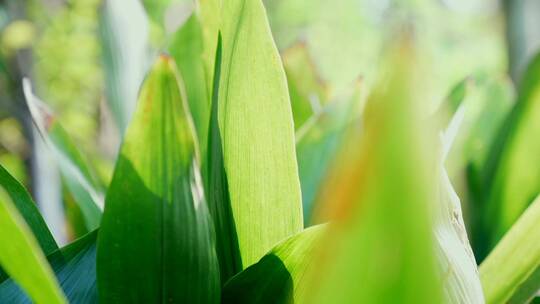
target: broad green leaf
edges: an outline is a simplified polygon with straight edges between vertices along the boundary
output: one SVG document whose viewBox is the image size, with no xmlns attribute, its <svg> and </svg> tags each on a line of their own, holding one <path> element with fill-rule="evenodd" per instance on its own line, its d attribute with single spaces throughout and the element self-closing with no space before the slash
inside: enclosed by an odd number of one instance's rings
<svg viewBox="0 0 540 304">
<path fill-rule="evenodd" d="M 0 264 L 9 276 L 13 278 L 28 294 L 36 303 L 66 303 L 65 298 L 39 246 L 38 242 L 33 235 L 31 231 L 9 198 L 0 186 L 0 244 L 2 244 L 0 251 Z"/>
<path fill-rule="evenodd" d="M 540 277 L 538 272 L 540 267 L 540 244 L 538 240 L 540 237 L 540 195 L 535 200 L 501 240 L 480 266 L 480 272 L 482 283 L 486 298 L 487 304 L 504 303 L 527 303 L 537 292 L 540 287 Z"/>
<path fill-rule="evenodd" d="M 97 303 L 96 264 L 96 242 L 97 230 L 85 235 L 79 239 L 47 256 L 48 261 L 54 271 L 62 289 L 70 303 Z M 0 302 L 5 303 L 32 303 L 28 297 L 13 280 L 8 280 L 0 285 Z"/>
<path fill-rule="evenodd" d="M 233 217 L 228 187 L 227 175 L 224 167 L 223 158 L 222 141 L 218 121 L 218 109 L 219 79 L 221 72 L 221 36 L 218 36 L 218 46 L 216 50 L 215 70 L 213 74 L 215 75 L 210 121 L 208 141 L 208 149 L 205 185 L 209 209 L 211 215 L 216 229 L 216 252 L 219 260 L 221 281 L 222 285 L 231 277 L 242 270 L 242 264 L 235 223 Z"/>
<path fill-rule="evenodd" d="M 436 265 L 435 241 L 432 234 L 431 205 L 436 200 L 434 172 L 435 159 L 429 137 L 430 126 L 423 125 L 421 100 L 425 100 L 422 89 L 428 84 L 421 76 L 425 74 L 409 40 L 389 49 L 391 55 L 383 69 L 382 79 L 369 98 L 365 111 L 364 131 L 359 142 L 347 147 L 350 172 L 342 185 L 344 193 L 336 193 L 336 197 L 327 201 L 329 213 L 333 215 L 334 224 L 330 227 L 319 258 L 312 269 L 312 281 L 308 303 L 426 303 L 442 303 L 442 284 Z"/>
<path fill-rule="evenodd" d="M 207 209 L 199 174 L 197 148 L 194 136 L 194 131 L 184 90 L 173 59 L 163 54 L 157 60 L 143 84 L 135 114 L 127 130 L 106 199 L 105 210 L 98 239 L 98 285 L 100 303 L 149 303 L 164 302 L 187 303 L 210 303 L 219 301 L 219 268 L 214 246 L 214 233 L 210 216 Z"/>
<path fill-rule="evenodd" d="M 307 229 L 298 234 L 287 239 L 276 246 L 259 261 L 235 276 L 225 284 L 222 293 L 222 303 L 282 303 L 301 302 L 308 290 L 305 278 L 309 268 L 314 267 L 313 263 L 315 259 L 316 249 L 320 246 L 325 230 L 325 225 L 318 225 Z"/>
<path fill-rule="evenodd" d="M 509 114 L 498 135 L 493 145 L 484 170 L 483 180 L 484 186 L 482 190 L 487 192 L 484 203 L 486 215 L 483 222 L 483 230 L 487 239 L 479 249 L 479 257 L 484 257 L 516 220 L 540 191 L 540 141 L 534 139 L 540 138 L 540 53 L 532 61 L 523 79 L 516 105 Z"/>
<path fill-rule="evenodd" d="M 202 54 L 203 50 L 203 41 L 202 30 L 197 15 L 192 14 L 183 26 L 174 34 L 173 39 L 169 47 L 170 54 L 175 60 L 185 83 L 187 98 L 197 133 L 197 137 L 200 144 L 201 156 L 204 161 L 206 155 L 208 138 L 208 130 L 210 111 L 210 96 L 211 92 L 209 84 L 206 80 Z"/>
<path fill-rule="evenodd" d="M 88 230 L 92 230 L 99 227 L 103 206 L 103 200 L 101 192 L 101 185 L 96 179 L 94 174 L 80 152 L 67 133 L 44 103 L 32 93 L 30 82 L 24 78 L 23 85 L 26 100 L 33 120 L 39 132 L 52 151 L 61 171 L 64 181 L 84 215 L 85 223 Z"/>
<path fill-rule="evenodd" d="M 20 214 L 23 218 L 35 237 L 45 255 L 47 255 L 58 249 L 58 246 L 55 241 L 44 220 L 38 210 L 35 203 L 25 188 L 0 164 L 0 184 L 7 193 Z"/>
<path fill-rule="evenodd" d="M 149 22 L 140 0 L 104 0 L 102 6 L 100 27 L 103 49 L 103 57 L 105 72 L 106 85 L 105 89 L 108 103 L 111 109 L 121 136 L 123 136 L 136 104 L 138 90 L 147 67 L 148 57 L 148 49 Z"/>
<path fill-rule="evenodd" d="M 285 76 L 278 52 L 273 41 L 263 5 L 260 0 L 223 0 L 221 29 L 223 51 L 219 92 L 218 120 L 222 141 L 225 170 L 227 174 L 232 211 L 236 229 L 243 267 L 247 267 L 257 261 L 278 242 L 302 230 L 302 211 L 300 187 L 296 159 L 294 129 L 290 103 Z"/>
</svg>

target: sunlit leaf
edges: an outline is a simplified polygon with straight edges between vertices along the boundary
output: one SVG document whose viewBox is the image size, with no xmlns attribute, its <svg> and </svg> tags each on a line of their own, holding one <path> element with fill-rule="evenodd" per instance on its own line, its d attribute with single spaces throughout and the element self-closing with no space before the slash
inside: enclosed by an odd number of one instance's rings
<svg viewBox="0 0 540 304">
<path fill-rule="evenodd" d="M 192 123 L 183 87 L 172 58 L 162 54 L 157 60 L 143 84 L 135 114 L 127 130 L 111 184 L 107 194 L 104 214 L 98 240 L 98 284 L 101 303 L 148 303 L 165 302 L 188 303 L 210 303 L 219 301 L 219 268 L 214 246 L 214 232 L 205 201 L 199 173 L 197 150 Z"/>
<path fill-rule="evenodd" d="M 540 141 L 534 139 L 540 138 L 540 54 L 531 63 L 523 79 L 516 105 L 509 114 L 497 137 L 487 161 L 482 181 L 485 185 L 482 189 L 486 193 L 484 198 L 485 214 L 483 223 L 484 241 L 478 249 L 477 253 L 482 259 L 512 225 L 540 191 L 540 171 L 537 166 L 540 162 Z"/>
<path fill-rule="evenodd" d="M 540 237 L 540 196 L 528 208 L 497 245 L 480 266 L 480 273 L 487 303 L 489 304 L 504 303 L 527 303 L 537 292 L 540 287 L 540 277 L 538 272 L 540 267 L 540 244 L 538 240 Z"/>
<path fill-rule="evenodd" d="M 223 51 L 219 89 L 218 121 L 222 140 L 225 170 L 227 174 L 232 211 L 236 229 L 243 267 L 247 267 L 257 261 L 278 242 L 302 230 L 302 211 L 300 187 L 296 159 L 294 129 L 285 75 L 278 52 L 273 41 L 263 5 L 260 0 L 228 0 L 223 2 L 221 28 Z"/>
<path fill-rule="evenodd" d="M 284 303 L 301 302 L 308 290 L 305 278 L 309 268 L 314 266 L 313 261 L 315 260 L 316 248 L 321 245 L 323 234 L 326 230 L 324 225 L 318 225 L 307 229 L 300 233 L 282 242 L 275 247 L 259 261 L 235 276 L 227 282 L 223 289 L 222 303 Z"/>
<path fill-rule="evenodd" d="M 35 203 L 25 188 L 0 164 L 0 184 L 7 193 L 20 214 L 23 218 L 35 237 L 45 255 L 47 255 L 58 249 L 58 247 L 53 237 L 40 213 Z"/>
<path fill-rule="evenodd" d="M 60 168 L 64 181 L 84 215 L 85 223 L 88 230 L 92 230 L 99 227 L 103 205 L 103 196 L 101 193 L 101 186 L 87 163 L 68 134 L 44 103 L 32 93 L 30 82 L 24 78 L 23 86 L 26 99 L 33 120 L 40 134 L 51 149 L 56 160 Z"/>
<path fill-rule="evenodd" d="M 65 298 L 55 278 L 51 269 L 47 263 L 44 255 L 31 231 L 9 198 L 5 193 L 2 186 L 0 189 L 0 244 L 2 244 L 0 251 L 0 264 L 9 276 L 15 280 L 28 294 L 36 303 L 66 303 Z"/>
</svg>

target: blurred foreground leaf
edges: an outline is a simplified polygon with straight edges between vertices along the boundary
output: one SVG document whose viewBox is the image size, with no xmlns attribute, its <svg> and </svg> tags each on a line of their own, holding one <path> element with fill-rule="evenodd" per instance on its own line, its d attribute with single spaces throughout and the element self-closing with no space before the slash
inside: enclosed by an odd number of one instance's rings
<svg viewBox="0 0 540 304">
<path fill-rule="evenodd" d="M 214 246 L 214 232 L 205 201 L 198 165 L 198 158 L 193 126 L 183 88 L 172 58 L 162 55 L 157 60 L 143 84 L 135 114 L 127 130 L 106 200 L 106 206 L 98 240 L 98 278 L 100 302 L 109 303 L 149 303 L 164 302 L 187 303 L 218 303 L 220 290 L 218 263 Z"/>
<path fill-rule="evenodd" d="M 221 26 L 223 52 L 219 85 L 219 94 L 218 119 L 223 149 L 224 167 L 227 175 L 232 212 L 236 229 L 243 267 L 247 267 L 257 261 L 278 242 L 301 231 L 303 225 L 300 186 L 295 151 L 294 128 L 290 102 L 285 75 L 276 46 L 273 41 L 263 5 L 260 0 L 223 0 Z"/>
<path fill-rule="evenodd" d="M 434 153 L 428 149 L 433 146 L 427 138 L 428 133 L 421 131 L 429 128 L 422 125 L 421 112 L 422 88 L 425 84 L 410 41 L 406 41 L 391 49 L 391 56 L 386 65 L 385 75 L 369 98 L 365 111 L 364 130 L 359 141 L 357 137 L 351 137 L 355 142 L 348 145 L 343 164 L 349 164 L 348 174 L 336 190 L 336 197 L 328 196 L 323 212 L 330 215 L 334 221 L 329 230 L 319 257 L 315 263 L 318 267 L 312 267 L 309 303 L 396 303 L 440 303 L 442 299 L 442 283 L 437 271 L 430 211 L 430 206 L 436 199 L 433 175 L 436 171 Z"/>
</svg>

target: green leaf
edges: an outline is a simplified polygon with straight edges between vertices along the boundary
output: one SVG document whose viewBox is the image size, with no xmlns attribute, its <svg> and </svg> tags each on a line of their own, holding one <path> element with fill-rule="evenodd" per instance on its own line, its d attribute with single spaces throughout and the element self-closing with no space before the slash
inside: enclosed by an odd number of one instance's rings
<svg viewBox="0 0 540 304">
<path fill-rule="evenodd" d="M 277 49 L 273 41 L 263 5 L 260 0 L 228 0 L 223 2 L 221 28 L 223 51 L 219 92 L 218 121 L 223 144 L 224 166 L 227 174 L 232 211 L 236 229 L 243 267 L 247 267 L 257 261 L 278 242 L 302 230 L 302 212 L 300 188 L 295 151 L 294 129 L 289 96 L 284 72 Z"/>
<path fill-rule="evenodd" d="M 54 252 L 46 258 L 54 271 L 56 276 L 70 303 L 97 303 L 98 298 L 96 277 L 96 244 L 97 230 L 89 233 L 70 244 Z M 8 280 L 0 285 L 0 302 L 5 303 L 31 303 L 31 301 L 13 280 Z"/>
<path fill-rule="evenodd" d="M 28 294 L 36 303 L 66 303 L 65 298 L 41 250 L 37 241 L 21 216 L 9 198 L 5 193 L 2 186 L 0 188 L 0 244 L 2 244 L 0 251 L 0 264 L 4 269 Z"/>
<path fill-rule="evenodd" d="M 203 50 L 203 41 L 202 30 L 197 15 L 193 14 L 175 34 L 169 47 L 170 53 L 176 63 L 185 83 L 187 98 L 193 119 L 199 142 L 202 159 L 205 160 L 208 139 L 208 131 L 210 111 L 210 85 L 206 80 L 202 54 Z"/>
<path fill-rule="evenodd" d="M 40 134 L 44 139 L 50 148 L 59 166 L 64 181 L 84 215 L 85 223 L 88 230 L 93 230 L 99 227 L 103 206 L 103 196 L 101 192 L 101 187 L 89 165 L 85 160 L 67 133 L 43 101 L 42 101 L 33 94 L 30 83 L 28 79 L 23 79 L 23 87 L 27 103 L 34 122 Z"/>
<path fill-rule="evenodd" d="M 38 210 L 35 203 L 25 188 L 0 164 L 0 184 L 7 193 L 16 208 L 23 218 L 35 237 L 45 255 L 47 255 L 58 249 L 58 246 L 55 241 L 44 220 Z"/>
<path fill-rule="evenodd" d="M 421 76 L 425 74 L 410 41 L 406 40 L 387 51 L 394 56 L 389 58 L 380 74 L 384 76 L 369 98 L 365 111 L 364 129 L 360 141 L 348 146 L 349 173 L 342 186 L 343 193 L 336 193 L 335 198 L 327 201 L 326 212 L 333 215 L 334 224 L 330 227 L 319 257 L 315 262 L 311 276 L 313 281 L 307 303 L 397 303 L 442 303 L 442 284 L 436 265 L 436 257 L 430 212 L 430 204 L 437 199 L 433 175 L 436 155 L 429 149 L 435 145 L 429 141 L 431 126 L 424 124 L 421 101 L 426 100 L 423 89 L 427 84 Z"/>
<path fill-rule="evenodd" d="M 137 99 L 137 93 L 144 76 L 149 58 L 148 51 L 149 21 L 141 1 L 135 0 L 105 0 L 102 6 L 100 28 L 102 42 L 106 84 L 105 90 L 108 102 L 122 137 L 134 110 Z"/>
<path fill-rule="evenodd" d="M 187 303 L 210 303 L 219 301 L 219 268 L 214 246 L 214 233 L 210 216 L 208 212 L 199 175 L 197 150 L 192 123 L 182 84 L 172 58 L 162 55 L 153 66 L 143 85 L 134 117 L 127 130 L 106 200 L 106 205 L 98 240 L 98 284 L 101 303 L 157 303 L 164 302 Z"/>
<path fill-rule="evenodd" d="M 242 264 L 235 223 L 233 217 L 229 192 L 229 187 L 227 177 L 224 166 L 223 157 L 222 142 L 218 120 L 218 106 L 219 84 L 221 72 L 221 36 L 218 36 L 218 46 L 216 50 L 215 70 L 214 75 L 215 77 L 213 91 L 212 105 L 209 130 L 208 143 L 207 170 L 205 183 L 209 209 L 211 215 L 216 229 L 216 252 L 219 259 L 221 283 L 223 284 L 231 277 L 242 270 Z"/>
<path fill-rule="evenodd" d="M 321 244 L 321 240 L 326 229 L 326 225 L 317 225 L 309 228 L 296 235 L 289 238 L 276 246 L 259 261 L 235 276 L 226 283 L 222 292 L 222 303 L 280 303 L 301 302 L 306 291 L 306 276 L 314 260 L 316 250 Z"/>
<path fill-rule="evenodd" d="M 540 195 L 535 200 L 512 227 L 483 262 L 480 266 L 480 273 L 483 287 L 486 297 L 486 303 L 525 303 L 535 295 L 540 287 L 540 277 L 538 271 L 540 267 L 540 244 L 538 240 L 540 237 Z"/>
<path fill-rule="evenodd" d="M 487 240 L 478 251 L 481 258 L 485 256 L 517 219 L 540 191 L 540 171 L 537 166 L 540 162 L 540 141 L 534 140 L 540 136 L 540 54 L 531 62 L 525 75 L 520 89 L 517 103 L 508 116 L 493 145 L 484 170 L 485 174 L 482 179 L 485 184 L 484 188 L 487 193 L 484 203 L 486 207 L 482 230 L 488 235 Z"/>
</svg>

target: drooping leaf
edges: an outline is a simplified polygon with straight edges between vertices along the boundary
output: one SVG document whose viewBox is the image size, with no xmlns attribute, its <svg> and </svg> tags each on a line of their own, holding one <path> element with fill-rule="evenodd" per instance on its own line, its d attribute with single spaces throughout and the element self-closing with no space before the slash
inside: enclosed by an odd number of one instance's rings
<svg viewBox="0 0 540 304">
<path fill-rule="evenodd" d="M 501 303 L 527 303 L 537 292 L 540 287 L 540 278 L 539 274 L 540 264 L 540 244 L 538 240 L 540 237 L 540 231 L 539 227 L 540 219 L 540 197 L 539 195 L 497 245 L 480 266 L 480 272 L 482 283 L 486 298 L 486 303 L 490 304 Z"/>
<path fill-rule="evenodd" d="M 326 230 L 325 225 L 317 225 L 309 228 L 277 245 L 259 261 L 235 276 L 226 283 L 222 292 L 222 303 L 280 303 L 301 302 L 305 295 L 307 286 L 305 278 L 309 268 L 314 266 L 313 262 L 316 254 L 316 248 L 321 245 L 323 234 Z"/>
<path fill-rule="evenodd" d="M 30 229 L 9 198 L 5 193 L 2 186 L 0 189 L 0 244 L 2 244 L 0 250 L 0 264 L 9 276 L 15 280 L 28 294 L 36 303 L 66 303 L 65 297 L 62 292 L 48 264 L 42 251 L 40 250 L 38 242 L 32 234 Z"/>
<path fill-rule="evenodd" d="M 518 100 L 502 126 L 492 147 L 485 166 L 482 178 L 483 186 L 482 190 L 488 193 L 483 198 L 485 207 L 482 233 L 487 236 L 477 249 L 476 253 L 482 259 L 512 225 L 540 191 L 540 141 L 532 139 L 540 138 L 540 53 L 532 61 L 523 79 L 522 85 L 518 93 Z"/>
<path fill-rule="evenodd" d="M 20 214 L 23 218 L 35 237 L 45 255 L 47 255 L 58 249 L 58 245 L 56 243 L 43 218 L 39 212 L 35 203 L 25 188 L 0 164 L 0 184 L 7 193 Z"/>
<path fill-rule="evenodd" d="M 106 200 L 105 210 L 98 240 L 98 286 L 101 303 L 147 303 L 166 302 L 189 303 L 210 303 L 219 301 L 219 268 L 214 246 L 214 232 L 205 201 L 200 179 L 194 131 L 184 90 L 173 59 L 162 54 L 153 66 L 143 85 L 134 117 L 127 130 Z M 138 282 L 135 289 L 134 282 Z"/>
<path fill-rule="evenodd" d="M 59 166 L 64 181 L 84 215 L 85 223 L 88 230 L 92 230 L 99 227 L 103 205 L 103 196 L 101 193 L 101 187 L 89 165 L 85 160 L 67 133 L 44 103 L 32 93 L 31 85 L 28 79 L 23 79 L 23 87 L 26 100 L 33 120 L 40 134 L 44 139 L 50 148 Z"/>
<path fill-rule="evenodd" d="M 97 230 L 87 234 L 79 239 L 46 257 L 53 270 L 67 298 L 70 303 L 97 303 L 96 260 L 96 242 Z M 32 303 L 30 299 L 19 287 L 12 279 L 0 284 L 0 302 L 4 303 L 23 304 L 28 304 Z"/>
<path fill-rule="evenodd" d="M 102 6 L 100 28 L 103 44 L 103 61 L 104 59 L 106 85 L 105 89 L 108 103 L 111 109 L 122 137 L 135 107 L 139 87 L 144 77 L 148 61 L 148 49 L 149 22 L 141 2 L 137 0 L 105 0 Z"/>
<path fill-rule="evenodd" d="M 302 230 L 302 215 L 301 196 L 295 150 L 294 129 L 290 103 L 285 76 L 278 52 L 273 41 L 263 5 L 260 0 L 223 0 L 221 29 L 223 51 L 219 89 L 218 119 L 222 141 L 225 171 L 227 175 L 232 212 L 236 229 L 243 267 L 247 267 L 257 261 L 278 242 Z"/>
<path fill-rule="evenodd" d="M 435 160 L 429 139 L 428 126 L 423 125 L 420 101 L 424 100 L 422 88 L 427 85 L 420 65 L 410 41 L 406 40 L 389 50 L 392 57 L 387 61 L 382 75 L 386 75 L 370 96 L 365 111 L 364 129 L 360 141 L 347 146 L 350 171 L 334 199 L 324 202 L 329 205 L 324 211 L 333 216 L 334 224 L 330 227 L 319 258 L 315 263 L 311 276 L 313 281 L 310 287 L 308 303 L 442 303 L 442 283 L 438 275 L 436 264 L 435 243 L 432 234 L 431 205 L 436 199 L 433 176 Z"/>
<path fill-rule="evenodd" d="M 192 14 L 191 16 L 173 36 L 173 40 L 169 46 L 170 54 L 174 58 L 180 72 L 183 76 L 186 88 L 186 93 L 198 138 L 202 159 L 205 159 L 207 149 L 209 120 L 210 112 L 210 84 L 206 81 L 203 58 L 203 40 L 202 31 L 199 20 L 196 14 Z"/>
</svg>

